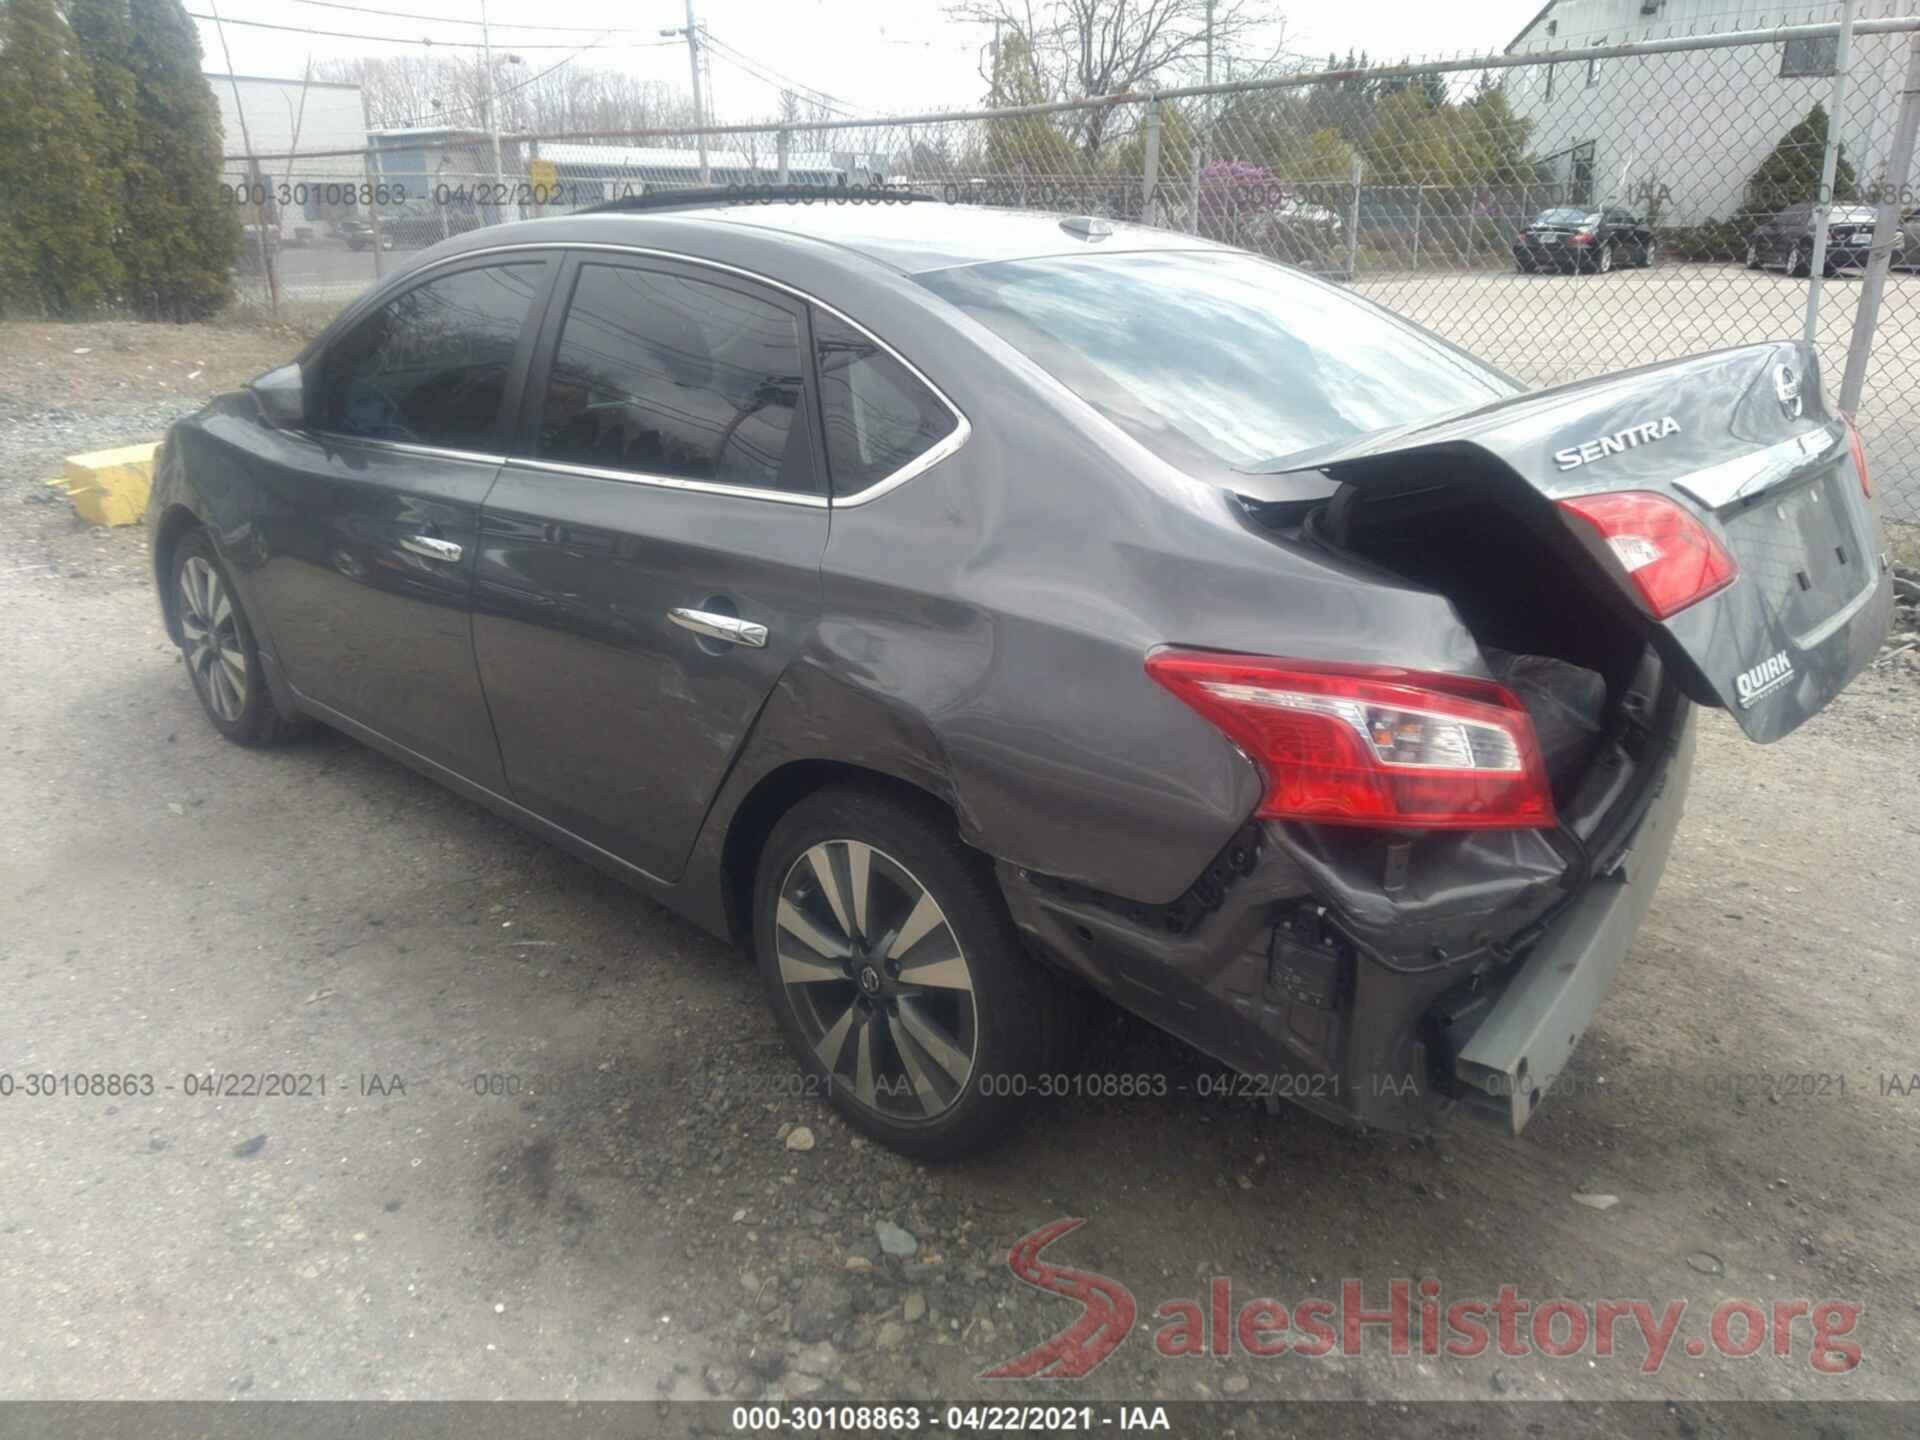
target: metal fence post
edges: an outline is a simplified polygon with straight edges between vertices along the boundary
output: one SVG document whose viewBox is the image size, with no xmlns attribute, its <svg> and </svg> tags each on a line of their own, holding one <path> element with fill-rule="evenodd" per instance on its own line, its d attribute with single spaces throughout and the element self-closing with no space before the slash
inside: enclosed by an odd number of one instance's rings
<svg viewBox="0 0 1920 1440">
<path fill-rule="evenodd" d="M 777 183 L 785 187 L 789 182 L 792 132 L 783 128 L 777 132 L 777 146 L 778 168 Z"/>
<path fill-rule="evenodd" d="M 1191 173 L 1189 179 L 1189 199 L 1186 230 L 1197 235 L 1199 227 L 1200 178 L 1204 160 L 1204 150 L 1202 142 L 1196 137 L 1191 154 Z"/>
<path fill-rule="evenodd" d="M 1419 267 L 1421 231 L 1425 185 L 1416 187 L 1416 198 L 1412 240 L 1412 268 L 1417 272 Z"/>
<path fill-rule="evenodd" d="M 1812 255 L 1809 268 L 1809 289 L 1803 325 L 1803 339 L 1811 346 L 1817 339 L 1818 317 L 1828 236 L 1829 213 L 1834 199 L 1833 193 L 1840 142 L 1841 113 L 1846 97 L 1848 74 L 1852 62 L 1851 45 L 1854 16 L 1854 0 L 1843 0 L 1841 26 L 1837 40 L 1836 65 L 1830 92 L 1820 188 L 1816 197 L 1816 221 Z"/>
<path fill-rule="evenodd" d="M 277 317 L 279 306 L 279 290 L 274 251 L 278 236 L 278 218 L 276 213 L 271 242 L 269 236 L 268 209 L 271 198 L 271 187 L 265 179 L 259 160 L 250 158 L 250 182 L 256 195 L 261 197 L 256 205 L 256 234 L 257 250 L 267 287 L 270 313 Z"/>
<path fill-rule="evenodd" d="M 1161 103 L 1156 96 L 1150 101 L 1145 119 L 1141 198 L 1143 218 L 1149 225 L 1157 220 L 1155 200 L 1162 126 Z"/>
<path fill-rule="evenodd" d="M 1851 419 L 1856 415 L 1863 387 L 1865 371 L 1874 340 L 1886 277 L 1890 268 L 1895 226 L 1902 210 L 1920 119 L 1920 33 L 1909 39 L 1908 61 L 1899 114 L 1890 148 L 1884 189 L 1878 208 L 1870 258 L 1851 335 L 1839 397 L 1839 409 Z"/>
<path fill-rule="evenodd" d="M 375 177 L 378 172 L 374 163 L 373 153 L 370 148 L 363 158 L 363 173 L 370 229 L 374 271 L 376 281 L 382 277 L 384 270 L 382 255 L 383 244 L 377 195 L 379 184 Z"/>
<path fill-rule="evenodd" d="M 1346 267 L 1347 277 L 1350 281 L 1355 277 L 1357 269 L 1357 248 L 1362 184 L 1364 175 L 1364 162 L 1357 153 L 1352 161 L 1352 190 L 1347 238 L 1347 254 Z"/>
</svg>

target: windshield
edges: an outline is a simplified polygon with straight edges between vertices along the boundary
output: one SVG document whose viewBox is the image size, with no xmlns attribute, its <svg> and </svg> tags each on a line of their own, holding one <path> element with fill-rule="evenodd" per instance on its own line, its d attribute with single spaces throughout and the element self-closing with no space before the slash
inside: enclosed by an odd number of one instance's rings
<svg viewBox="0 0 1920 1440">
<path fill-rule="evenodd" d="M 1576 208 L 1553 208 L 1541 212 L 1535 223 L 1540 224 L 1565 225 L 1580 225 L 1599 218 L 1596 214 Z"/>
<path fill-rule="evenodd" d="M 1514 383 L 1428 333 L 1327 284 L 1249 255 L 1227 252 L 1159 252 L 1059 258 L 958 267 L 919 276 L 919 282 L 982 322 L 1163 459 L 1190 471 L 1272 469 L 1283 458 L 1516 393 Z"/>
</svg>

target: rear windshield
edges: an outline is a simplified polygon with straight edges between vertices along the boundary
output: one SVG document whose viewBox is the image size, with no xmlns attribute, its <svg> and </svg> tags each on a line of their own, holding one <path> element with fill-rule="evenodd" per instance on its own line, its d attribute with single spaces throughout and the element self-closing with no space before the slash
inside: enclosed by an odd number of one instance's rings
<svg viewBox="0 0 1920 1440">
<path fill-rule="evenodd" d="M 1161 457 L 1189 471 L 1262 471 L 1281 459 L 1515 393 L 1513 383 L 1427 333 L 1331 286 L 1249 255 L 1226 252 L 1159 252 L 1004 262 L 934 271 L 919 281 L 984 324 Z"/>
<path fill-rule="evenodd" d="M 1576 208 L 1553 208 L 1541 212 L 1535 223 L 1562 225 L 1584 224 L 1590 219 L 1599 218 L 1591 212 Z"/>
</svg>

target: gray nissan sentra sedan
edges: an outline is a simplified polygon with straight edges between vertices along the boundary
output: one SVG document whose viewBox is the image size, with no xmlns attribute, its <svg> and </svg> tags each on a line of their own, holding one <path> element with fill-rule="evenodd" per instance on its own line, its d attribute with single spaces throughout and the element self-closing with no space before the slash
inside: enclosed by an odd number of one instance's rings
<svg viewBox="0 0 1920 1440">
<path fill-rule="evenodd" d="M 1870 660 L 1890 620 L 1891 588 L 1859 440 L 1824 399 L 1813 354 L 1793 342 L 1755 344 L 1537 393 L 1337 286 L 1190 236 L 1088 220 L 927 204 L 729 207 L 711 199 L 494 227 L 428 250 L 353 305 L 295 360 L 175 425 L 161 452 L 149 525 L 162 610 L 212 725 L 239 744 L 263 744 L 317 719 L 405 761 L 755 952 L 778 1023 L 810 1081 L 866 1133 L 918 1155 L 951 1154 L 1003 1134 L 1059 1063 L 1063 1018 L 1095 992 L 1154 1022 L 1273 1093 L 1349 1121 L 1418 1130 L 1458 1103 L 1524 1126 L 1605 995 L 1659 881 L 1686 792 L 1694 706 L 1722 706 L 1754 742 L 1778 740 L 1820 709 Z"/>
</svg>

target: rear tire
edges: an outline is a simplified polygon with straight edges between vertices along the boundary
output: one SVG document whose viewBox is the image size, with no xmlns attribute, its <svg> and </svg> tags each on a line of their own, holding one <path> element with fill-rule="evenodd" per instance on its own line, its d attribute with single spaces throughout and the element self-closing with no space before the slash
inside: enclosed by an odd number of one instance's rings
<svg viewBox="0 0 1920 1440">
<path fill-rule="evenodd" d="M 985 859 L 963 846 L 943 812 L 859 788 L 830 788 L 805 797 L 772 828 L 756 870 L 753 903 L 755 957 L 781 1030 L 810 1083 L 859 1131 L 904 1154 L 948 1159 L 980 1148 L 1009 1134 L 1038 1093 L 1026 1083 L 1048 1057 L 1059 985 L 1027 954 Z"/>
<path fill-rule="evenodd" d="M 1746 268 L 1751 271 L 1758 271 L 1763 267 L 1757 244 L 1749 242 L 1746 253 Z"/>
<path fill-rule="evenodd" d="M 285 719 L 274 705 L 251 626 L 228 573 L 205 530 L 194 529 L 182 537 L 173 551 L 169 597 L 181 636 L 181 648 L 193 687 L 211 724 L 226 740 L 255 747 L 276 743 L 307 728 L 305 721 Z"/>
</svg>

